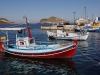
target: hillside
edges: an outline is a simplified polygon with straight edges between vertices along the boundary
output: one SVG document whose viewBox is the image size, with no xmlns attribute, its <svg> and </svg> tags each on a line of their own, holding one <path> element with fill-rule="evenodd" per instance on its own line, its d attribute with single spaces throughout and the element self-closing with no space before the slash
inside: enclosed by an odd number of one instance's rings
<svg viewBox="0 0 100 75">
<path fill-rule="evenodd" d="M 40 24 L 45 24 L 46 23 L 50 24 L 55 23 L 60 23 L 61 25 L 62 21 L 64 23 L 68 23 L 70 22 L 63 19 L 61 19 L 53 16 L 51 17 L 46 19 L 42 19 L 40 20 Z"/>
<path fill-rule="evenodd" d="M 5 18 L 0 18 L 0 24 L 13 24 L 15 23 L 8 20 Z"/>
</svg>

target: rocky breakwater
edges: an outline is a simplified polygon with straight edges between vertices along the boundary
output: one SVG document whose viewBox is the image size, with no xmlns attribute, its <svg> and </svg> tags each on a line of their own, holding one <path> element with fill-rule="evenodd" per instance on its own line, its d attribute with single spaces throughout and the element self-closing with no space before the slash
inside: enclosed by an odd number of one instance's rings
<svg viewBox="0 0 100 75">
<path fill-rule="evenodd" d="M 52 16 L 52 17 L 44 19 L 42 19 L 40 20 L 40 24 L 47 24 L 45 23 L 50 24 L 55 24 L 60 23 L 58 24 L 65 23 L 69 23 L 69 21 L 67 21 L 63 19 L 62 19 Z"/>
<path fill-rule="evenodd" d="M 15 23 L 8 20 L 5 18 L 0 18 L 0 24 L 13 24 Z"/>
</svg>

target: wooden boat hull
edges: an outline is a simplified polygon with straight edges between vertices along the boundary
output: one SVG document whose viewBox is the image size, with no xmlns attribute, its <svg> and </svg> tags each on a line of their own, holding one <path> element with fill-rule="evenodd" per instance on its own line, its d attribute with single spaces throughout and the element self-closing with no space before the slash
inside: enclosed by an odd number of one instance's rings
<svg viewBox="0 0 100 75">
<path fill-rule="evenodd" d="M 25 53 L 17 52 L 13 52 L 6 50 L 5 51 L 5 52 L 10 54 L 13 55 L 24 57 L 37 58 L 72 58 L 72 57 L 74 54 L 76 50 L 76 46 L 71 46 L 70 48 L 66 48 L 63 50 L 55 51 L 51 52 L 39 53 Z"/>
</svg>

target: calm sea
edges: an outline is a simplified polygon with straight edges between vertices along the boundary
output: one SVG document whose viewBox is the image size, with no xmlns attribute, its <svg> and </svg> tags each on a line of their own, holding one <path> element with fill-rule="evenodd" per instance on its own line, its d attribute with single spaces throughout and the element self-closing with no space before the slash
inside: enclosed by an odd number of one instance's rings
<svg viewBox="0 0 100 75">
<path fill-rule="evenodd" d="M 33 59 L 17 57 L 5 54 L 6 53 L 0 53 L 0 75 L 100 75 L 100 32 L 90 32 L 89 37 L 87 40 L 88 41 L 79 41 L 76 52 L 72 59 Z M 30 24 L 32 36 L 34 36 L 37 42 L 38 41 L 49 41 L 59 43 L 62 41 L 67 42 L 65 43 L 69 42 L 73 42 L 72 41 L 62 40 L 52 40 L 48 39 L 47 35 L 45 30 L 40 30 L 40 26 L 45 26 L 45 25 L 47 26 L 46 24 Z M 9 31 L 9 37 L 12 43 L 15 43 L 15 37 L 17 36 L 13 35 L 17 32 L 15 31 Z M 24 27 L 27 25 L 0 25 L 0 27 Z M 0 32 L 0 36 L 5 35 L 5 33 L 6 32 L 2 31 Z M 51 25 L 48 25 L 48 27 L 49 26 Z"/>
</svg>

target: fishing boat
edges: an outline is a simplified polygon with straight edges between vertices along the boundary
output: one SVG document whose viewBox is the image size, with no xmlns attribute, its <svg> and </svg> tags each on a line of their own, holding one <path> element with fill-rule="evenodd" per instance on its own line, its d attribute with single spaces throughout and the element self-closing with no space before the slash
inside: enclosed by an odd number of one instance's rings
<svg viewBox="0 0 100 75">
<path fill-rule="evenodd" d="M 80 18 L 75 20 L 77 21 L 75 21 L 77 25 L 81 25 L 88 24 L 90 23 L 90 19 L 88 18 L 86 18 L 87 14 L 86 16 L 86 5 L 84 8 L 85 12 L 84 16 L 85 15 L 85 18 Z"/>
<path fill-rule="evenodd" d="M 87 31 L 88 32 L 93 32 L 100 31 L 100 27 L 99 24 L 96 24 L 100 22 L 100 17 L 96 17 L 95 21 L 94 21 L 91 25 L 90 20 L 89 18 L 86 18 L 86 6 L 84 7 L 85 11 L 85 18 L 80 18 L 76 20 L 76 24 L 77 24 L 74 28 L 76 32 L 79 32 L 81 28 L 85 28 Z"/>
<path fill-rule="evenodd" d="M 67 32 L 62 30 L 58 30 L 55 32 L 51 31 L 47 31 L 47 33 L 48 37 L 54 39 L 67 40 L 75 40 L 73 39 L 82 40 L 87 40 L 89 33 L 90 32 L 85 32 L 84 30 L 79 33 L 71 32 Z"/>
<path fill-rule="evenodd" d="M 90 27 L 92 28 L 87 29 L 87 32 L 95 32 L 100 30 L 100 28 L 94 28 Z M 80 28 L 75 28 L 76 33 L 77 32 L 80 32 Z"/>
<path fill-rule="evenodd" d="M 77 25 L 88 24 L 90 21 L 90 19 L 85 16 L 87 16 L 86 13 L 86 6 L 84 7 L 84 11 L 85 13 L 84 14 L 85 18 L 80 18 L 75 20 L 77 21 L 75 21 Z"/>
<path fill-rule="evenodd" d="M 87 31 L 88 32 L 95 32 L 100 30 L 100 27 L 94 27 L 90 25 L 91 26 L 86 25 L 83 27 L 76 27 L 74 28 L 75 32 L 80 32 L 81 30 L 81 28 L 85 28 Z"/>
<path fill-rule="evenodd" d="M 76 24 L 78 25 L 87 24 L 89 23 L 89 19 L 80 18 L 76 20 Z"/>
<path fill-rule="evenodd" d="M 8 40 L 8 33 L 6 33 L 7 35 L 7 40 L 3 41 L 2 40 L 0 45 L 2 45 L 2 47 L 6 53 L 17 56 L 25 57 L 34 58 L 71 58 L 74 54 L 75 53 L 78 41 L 76 40 L 73 41 L 75 42 L 68 44 L 70 43 L 64 44 L 53 44 L 55 43 L 50 44 L 49 42 L 44 44 L 44 43 L 41 42 L 41 44 L 37 44 L 34 37 L 33 38 L 30 32 L 30 28 L 29 24 L 27 20 L 27 17 L 24 18 L 26 18 L 26 22 L 27 26 L 24 28 L 6 28 L 0 29 L 1 30 L 18 30 L 20 33 L 21 35 L 21 31 L 25 30 L 23 31 L 27 30 L 27 36 L 18 36 L 18 34 L 16 34 L 16 43 L 14 44 L 10 44 L 9 41 L 11 40 Z"/>
<path fill-rule="evenodd" d="M 85 28 L 87 31 L 88 32 L 95 32 L 100 31 L 100 27 L 99 23 L 94 23 L 92 24 L 86 24 L 83 26 L 78 26 L 74 27 L 74 29 L 76 32 L 80 32 L 81 30 L 81 28 Z"/>
</svg>

